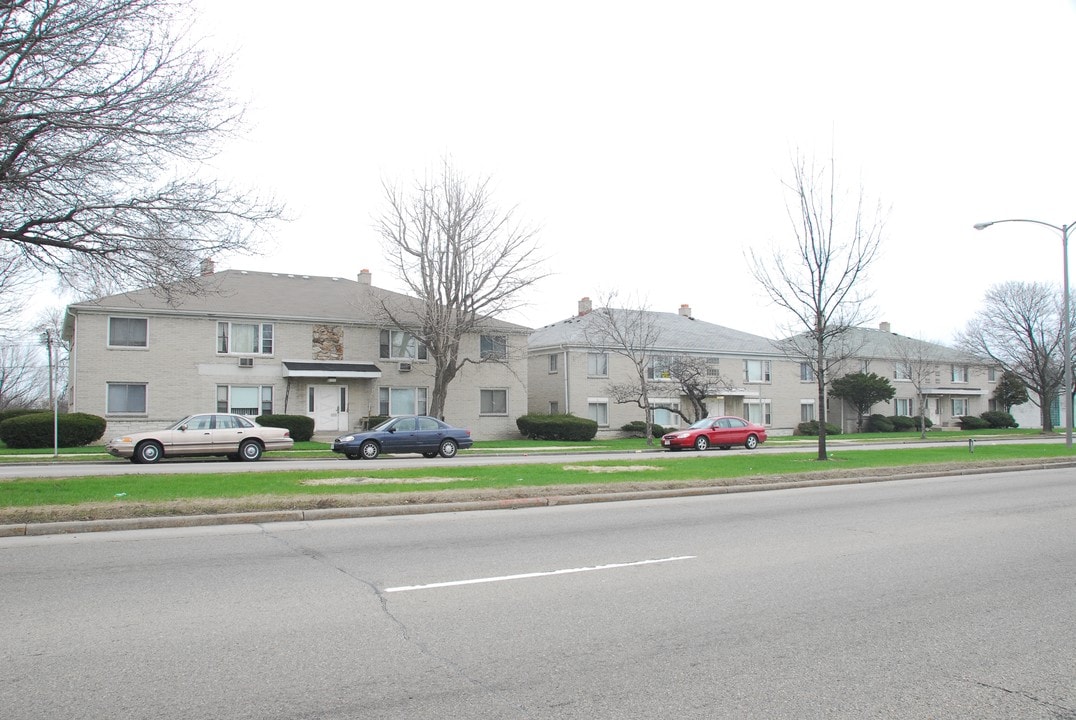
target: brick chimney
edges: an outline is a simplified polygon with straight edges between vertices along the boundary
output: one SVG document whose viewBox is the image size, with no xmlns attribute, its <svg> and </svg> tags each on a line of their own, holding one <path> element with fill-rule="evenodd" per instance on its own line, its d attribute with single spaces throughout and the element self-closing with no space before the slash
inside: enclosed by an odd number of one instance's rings
<svg viewBox="0 0 1076 720">
<path fill-rule="evenodd" d="M 361 269 L 357 277 L 358 284 L 368 285 L 372 285 L 372 277 L 371 273 L 369 269 Z"/>
<path fill-rule="evenodd" d="M 592 311 L 592 303 L 590 297 L 585 297 L 580 299 L 578 303 L 578 315 L 583 316 L 587 314 Z"/>
<path fill-rule="evenodd" d="M 200 263 L 200 273 L 202 276 L 214 274 L 215 270 L 215 265 L 214 261 L 210 258 L 204 258 Z"/>
<path fill-rule="evenodd" d="M 891 323 L 884 321 L 879 323 L 879 327 L 880 331 L 887 333 L 891 333 Z"/>
<path fill-rule="evenodd" d="M 690 318 L 692 317 L 691 309 L 689 305 L 685 303 L 680 305 L 679 311 L 679 315 Z"/>
</svg>

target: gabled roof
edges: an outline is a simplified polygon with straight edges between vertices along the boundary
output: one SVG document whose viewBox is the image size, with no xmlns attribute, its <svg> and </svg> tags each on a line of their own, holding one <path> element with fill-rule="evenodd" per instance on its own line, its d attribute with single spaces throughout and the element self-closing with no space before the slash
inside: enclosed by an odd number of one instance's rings
<svg viewBox="0 0 1076 720">
<path fill-rule="evenodd" d="M 655 324 L 659 336 L 652 351 L 659 352 L 717 353 L 758 356 L 774 356 L 780 354 L 773 341 L 767 338 L 706 322 L 678 313 L 643 311 Z M 602 320 L 597 314 L 611 311 L 599 307 L 588 313 L 557 322 L 534 331 L 528 341 L 528 349 L 532 352 L 565 347 L 585 347 L 589 345 L 587 338 L 589 332 L 594 336 L 596 323 Z M 614 313 L 627 311 L 613 309 Z"/>
<path fill-rule="evenodd" d="M 72 304 L 70 310 L 166 314 L 181 316 L 190 315 L 309 322 L 336 322 L 366 324 L 384 324 L 381 309 L 382 302 L 395 313 L 405 316 L 407 309 L 418 307 L 419 301 L 409 296 L 375 287 L 368 283 L 344 278 L 234 270 L 205 274 L 197 279 L 198 291 L 168 297 L 153 289 L 138 290 Z M 509 332 L 527 332 L 530 328 L 490 318 L 487 326 Z"/>
<path fill-rule="evenodd" d="M 990 365 L 991 361 L 949 346 L 909 337 L 881 329 L 862 327 L 855 327 L 847 330 L 843 338 L 844 345 L 852 350 L 850 357 L 863 359 L 914 360 L 920 359 L 931 362 Z"/>
</svg>

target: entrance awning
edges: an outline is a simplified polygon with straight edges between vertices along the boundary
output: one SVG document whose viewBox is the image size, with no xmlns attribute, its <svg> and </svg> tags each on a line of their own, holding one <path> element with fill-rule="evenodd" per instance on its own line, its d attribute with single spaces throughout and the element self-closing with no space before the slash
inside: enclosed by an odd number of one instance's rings
<svg viewBox="0 0 1076 720">
<path fill-rule="evenodd" d="M 382 374 L 380 369 L 375 365 L 368 363 L 351 363 L 336 361 L 282 361 L 282 377 L 331 378 L 356 378 L 363 379 L 380 378 Z"/>
</svg>

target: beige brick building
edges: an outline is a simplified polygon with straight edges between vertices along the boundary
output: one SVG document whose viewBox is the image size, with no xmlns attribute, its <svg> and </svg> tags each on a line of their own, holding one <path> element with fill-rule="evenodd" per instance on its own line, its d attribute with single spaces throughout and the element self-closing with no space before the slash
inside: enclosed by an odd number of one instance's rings
<svg viewBox="0 0 1076 720">
<path fill-rule="evenodd" d="M 215 411 L 257 415 L 270 413 L 312 416 L 317 433 L 335 433 L 357 428 L 370 416 L 426 413 L 433 388 L 432 364 L 424 346 L 388 320 L 383 307 L 401 311 L 415 299 L 372 286 L 370 272 L 360 272 L 357 280 L 235 270 L 212 272 L 209 266 L 196 291 L 167 297 L 157 289 L 132 292 L 75 304 L 68 308 L 64 335 L 71 341 L 70 410 L 106 417 L 110 433 L 162 426 L 189 413 Z M 526 411 L 526 344 L 529 328 L 488 318 L 482 331 L 464 337 L 460 355 L 472 359 L 450 384 L 444 420 L 470 429 L 477 440 L 519 435 L 514 419 Z"/>
</svg>

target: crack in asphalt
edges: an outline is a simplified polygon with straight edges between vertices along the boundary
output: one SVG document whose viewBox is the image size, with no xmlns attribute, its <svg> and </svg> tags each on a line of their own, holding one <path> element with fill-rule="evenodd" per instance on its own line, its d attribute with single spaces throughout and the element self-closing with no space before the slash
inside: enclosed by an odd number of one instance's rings
<svg viewBox="0 0 1076 720">
<path fill-rule="evenodd" d="M 1076 720 L 1076 708 L 1070 708 L 1043 699 L 1024 691 L 1016 690 L 978 681 L 971 681 L 976 685 L 983 688 L 989 689 L 1024 698 L 1033 702 L 1041 706 L 1046 709 L 1059 720 Z"/>
<path fill-rule="evenodd" d="M 479 679 L 467 673 L 461 665 L 452 659 L 434 652 L 428 645 L 417 638 L 405 623 L 390 610 L 388 602 L 389 598 L 375 583 L 354 574 L 332 561 L 320 552 L 308 547 L 290 542 L 276 533 L 269 530 L 267 526 L 259 524 L 259 528 L 265 536 L 282 545 L 291 551 L 315 561 L 321 565 L 341 574 L 369 589 L 378 600 L 382 613 L 398 631 L 402 640 L 416 649 L 419 653 L 443 667 L 478 690 L 482 691 L 491 697 L 496 697 L 504 706 L 520 712 L 526 712 L 528 708 L 524 704 L 513 703 L 500 696 L 496 690 Z"/>
</svg>

